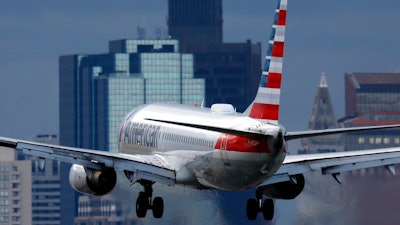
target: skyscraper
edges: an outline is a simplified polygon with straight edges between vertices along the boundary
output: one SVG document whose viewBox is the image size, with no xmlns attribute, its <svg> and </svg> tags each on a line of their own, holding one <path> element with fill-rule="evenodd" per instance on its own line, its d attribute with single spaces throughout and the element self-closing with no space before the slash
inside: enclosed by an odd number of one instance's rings
<svg viewBox="0 0 400 225">
<path fill-rule="evenodd" d="M 194 58 L 194 76 L 197 78 L 203 78 L 206 82 L 206 95 L 205 102 L 208 107 L 215 103 L 227 103 L 231 104 L 240 112 L 245 111 L 252 101 L 254 99 L 261 75 L 261 43 L 254 44 L 249 40 L 244 43 L 225 43 L 214 45 L 203 46 L 200 44 L 196 47 L 189 49 L 193 52 Z"/>
<path fill-rule="evenodd" d="M 400 124 L 400 73 L 346 73 L 344 77 L 345 79 L 345 108 L 346 114 L 344 126 L 363 126 L 393 124 Z M 353 171 L 347 175 L 348 187 L 351 187 L 350 194 L 354 208 L 348 210 L 354 215 L 363 215 L 358 217 L 351 223 L 358 224 L 396 224 L 399 219 L 399 215 L 395 213 L 390 213 L 385 209 L 397 207 L 400 197 L 399 192 L 396 191 L 400 183 L 387 167 L 373 168 Z M 345 135 L 345 150 L 353 150 L 377 148 L 397 147 L 400 146 L 400 129 L 388 129 L 365 132 L 361 132 L 349 133 Z"/>
<path fill-rule="evenodd" d="M 60 216 L 60 205 L 61 207 L 60 198 L 60 162 L 55 160 L 50 160 L 46 159 L 42 169 L 38 160 L 32 161 L 32 225 L 61 225 Z M 28 139 L 32 141 L 50 144 L 58 144 L 59 142 L 57 135 L 36 135 Z"/>
<path fill-rule="evenodd" d="M 118 40 L 110 42 L 110 52 L 105 54 L 91 55 L 73 55 L 60 57 L 60 143 L 85 148 L 116 151 L 119 125 L 126 114 L 135 107 L 142 104 L 158 102 L 170 102 L 196 105 L 200 106 L 204 98 L 204 79 L 193 79 L 193 55 L 179 52 L 178 40 Z"/>
<path fill-rule="evenodd" d="M 376 125 L 395 124 L 400 123 L 400 73 L 345 73 L 345 105 L 346 115 L 349 121 L 345 123 L 348 126 L 361 126 Z M 351 150 L 377 148 L 400 146 L 400 130 L 396 129 L 390 129 L 388 130 L 382 130 L 371 132 L 359 132 L 346 134 L 346 150 Z"/>
<path fill-rule="evenodd" d="M 32 224 L 32 198 L 31 191 L 32 187 L 31 164 L 31 160 L 16 160 L 15 153 L 14 151 L 0 147 L 0 156 L 1 154 L 0 163 L 0 225 L 27 225 Z"/>
<path fill-rule="evenodd" d="M 223 43 L 223 31 L 222 0 L 168 0 L 168 23 L 169 35 L 173 38 L 179 40 L 182 52 L 193 53 L 194 57 L 194 73 L 196 78 L 204 78 L 206 81 L 206 92 L 205 105 L 210 106 L 215 103 L 231 103 L 238 111 L 243 112 L 253 99 L 255 95 L 261 74 L 261 43 L 254 44 L 249 40 L 242 43 Z"/>
<path fill-rule="evenodd" d="M 181 43 L 182 46 L 191 45 L 198 45 L 202 43 L 212 43 L 217 44 L 222 43 L 223 36 L 222 31 L 223 18 L 222 15 L 222 0 L 168 0 L 168 21 L 169 35 L 174 39 L 178 39 Z"/>
<path fill-rule="evenodd" d="M 109 42 L 109 53 L 92 55 L 69 55 L 60 57 L 60 144 L 79 147 L 113 151 L 117 151 L 117 136 L 120 123 L 126 114 L 136 106 L 147 103 L 160 102 L 170 102 L 195 105 L 200 106 L 204 99 L 205 85 L 204 79 L 196 79 L 193 75 L 193 54 L 179 53 L 179 44 L 177 40 L 129 40 L 124 39 Z M 77 212 L 77 195 L 72 191 L 63 191 L 62 202 L 65 198 L 74 199 L 75 205 L 70 205 L 64 213 L 69 214 L 74 212 L 72 217 L 66 218 L 62 223 L 72 223 L 73 217 Z M 68 185 L 68 174 L 64 171 L 62 188 Z M 63 170 L 68 171 L 67 166 Z"/>
<path fill-rule="evenodd" d="M 322 74 L 313 105 L 312 111 L 308 127 L 309 130 L 315 130 L 333 128 L 339 128 L 340 126 L 336 118 L 333 108 L 329 93 L 328 86 L 325 74 Z M 338 134 L 336 135 L 332 135 L 309 138 L 302 139 L 302 149 L 301 153 L 319 153 L 330 152 L 343 151 L 344 146 L 342 140 L 342 135 Z"/>
</svg>

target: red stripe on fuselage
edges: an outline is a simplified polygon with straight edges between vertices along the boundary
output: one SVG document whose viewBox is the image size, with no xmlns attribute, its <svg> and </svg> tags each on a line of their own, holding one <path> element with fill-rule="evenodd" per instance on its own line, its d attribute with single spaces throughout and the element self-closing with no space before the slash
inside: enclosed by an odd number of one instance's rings
<svg viewBox="0 0 400 225">
<path fill-rule="evenodd" d="M 240 136 L 227 134 L 222 134 L 218 139 L 216 145 L 215 144 L 215 149 L 220 150 L 233 151 L 238 152 L 259 153 L 269 153 L 268 143 L 266 138 L 262 139 L 256 139 L 249 137 Z"/>
<path fill-rule="evenodd" d="M 258 103 L 254 102 L 250 113 L 249 116 L 249 117 L 257 119 L 263 119 L 276 120 L 277 122 L 279 115 L 279 105 L 268 104 L 262 103 Z"/>
</svg>

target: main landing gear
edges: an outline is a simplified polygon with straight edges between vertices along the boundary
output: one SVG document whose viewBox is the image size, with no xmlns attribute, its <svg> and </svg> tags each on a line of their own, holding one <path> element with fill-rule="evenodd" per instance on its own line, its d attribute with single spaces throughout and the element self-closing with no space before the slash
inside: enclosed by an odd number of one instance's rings
<svg viewBox="0 0 400 225">
<path fill-rule="evenodd" d="M 164 208 L 164 203 L 162 198 L 160 197 L 156 197 L 152 200 L 152 195 L 153 191 L 152 186 L 155 182 L 145 181 L 140 181 L 139 183 L 144 187 L 144 191 L 140 192 L 136 202 L 136 211 L 137 217 L 141 218 L 145 217 L 148 210 L 152 210 L 154 218 L 161 218 L 163 214 Z"/>
<path fill-rule="evenodd" d="M 274 211 L 274 203 L 272 199 L 265 199 L 263 203 L 262 192 L 259 188 L 256 191 L 256 199 L 252 198 L 248 199 L 246 207 L 247 218 L 250 220 L 255 220 L 258 214 L 258 213 L 262 212 L 263 216 L 265 220 L 271 220 L 273 219 Z"/>
</svg>

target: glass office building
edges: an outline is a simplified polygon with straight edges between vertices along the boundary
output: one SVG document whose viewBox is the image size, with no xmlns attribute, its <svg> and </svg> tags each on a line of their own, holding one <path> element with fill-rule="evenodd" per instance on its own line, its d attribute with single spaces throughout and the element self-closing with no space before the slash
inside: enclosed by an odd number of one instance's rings
<svg viewBox="0 0 400 225">
<path fill-rule="evenodd" d="M 223 35 L 222 30 L 223 21 L 222 12 L 222 0 L 168 0 L 168 19 L 167 21 L 169 30 L 169 34 L 172 38 L 177 39 L 183 44 L 192 43 L 198 44 L 203 42 L 212 43 L 221 43 Z"/>
<path fill-rule="evenodd" d="M 222 0 L 168 0 L 168 32 L 171 37 L 179 40 L 181 52 L 192 53 L 194 57 L 194 77 L 206 80 L 206 87 L 205 106 L 209 107 L 215 103 L 227 103 L 231 104 L 240 112 L 244 112 L 254 98 L 258 87 L 261 74 L 261 43 L 252 43 L 249 39 L 241 43 L 223 43 L 223 25 Z"/>
<path fill-rule="evenodd" d="M 200 106 L 205 97 L 205 80 L 194 78 L 193 71 L 193 54 L 179 53 L 179 44 L 177 40 L 124 40 L 109 41 L 109 53 L 90 55 L 68 55 L 59 57 L 60 107 L 60 144 L 70 146 L 111 151 L 116 151 L 118 130 L 122 120 L 129 111 L 142 104 L 158 102 L 164 102 L 188 104 Z M 71 224 L 77 211 L 76 204 L 78 200 L 76 195 L 69 186 L 67 172 L 62 175 L 62 183 L 61 187 L 70 190 L 62 191 L 61 202 L 70 202 L 71 206 L 61 207 L 62 224 Z M 69 171 L 69 165 L 62 163 L 62 171 Z"/>
<path fill-rule="evenodd" d="M 128 112 L 138 105 L 157 102 L 165 102 L 200 105 L 205 97 L 205 79 L 195 79 L 193 73 L 193 54 L 179 53 L 178 40 L 117 40 L 109 42 L 110 52 L 105 54 L 91 55 L 73 55 L 60 57 L 60 142 L 80 147 L 115 151 L 117 146 L 116 139 L 120 123 Z M 64 140 L 64 132 L 66 133 L 68 140 Z"/>
<path fill-rule="evenodd" d="M 346 114 L 349 121 L 344 124 L 347 126 L 368 126 L 377 125 L 396 124 L 400 123 L 400 73 L 347 73 L 345 76 L 345 98 Z M 383 130 L 366 132 L 359 132 L 346 134 L 346 150 L 351 150 L 377 148 L 400 146 L 400 130 L 396 129 Z"/>
</svg>

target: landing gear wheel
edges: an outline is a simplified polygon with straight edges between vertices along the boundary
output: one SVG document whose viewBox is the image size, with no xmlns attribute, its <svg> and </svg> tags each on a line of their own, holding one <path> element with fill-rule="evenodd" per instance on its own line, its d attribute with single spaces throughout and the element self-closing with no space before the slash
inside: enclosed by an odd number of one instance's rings
<svg viewBox="0 0 400 225">
<path fill-rule="evenodd" d="M 262 213 L 265 220 L 271 220 L 273 219 L 274 211 L 274 203 L 272 199 L 266 199 L 263 204 L 262 207 Z"/>
<path fill-rule="evenodd" d="M 256 198 L 254 199 L 255 198 L 248 199 L 246 207 L 246 211 L 248 220 L 254 220 L 257 218 L 257 214 L 261 212 L 262 212 L 263 216 L 265 220 L 272 220 L 274 215 L 274 203 L 272 199 L 267 199 L 263 201 L 263 190 L 259 187 L 256 191 Z"/>
<path fill-rule="evenodd" d="M 136 211 L 137 217 L 142 218 L 144 218 L 146 215 L 147 211 L 149 207 L 149 203 L 148 198 L 144 192 L 140 192 L 136 202 Z"/>
<path fill-rule="evenodd" d="M 246 211 L 248 220 L 252 220 L 251 221 L 255 220 L 259 211 L 258 201 L 255 199 L 248 199 L 246 207 Z"/>
<path fill-rule="evenodd" d="M 162 198 L 161 197 L 157 197 L 152 200 L 152 196 L 153 192 L 152 186 L 154 182 L 143 180 L 142 180 L 138 182 L 144 187 L 144 191 L 140 192 L 136 202 L 136 211 L 137 217 L 142 218 L 146 217 L 147 210 L 151 209 L 153 212 L 153 216 L 156 218 L 161 218 L 163 214 L 164 208 L 164 203 Z"/>
<path fill-rule="evenodd" d="M 152 206 L 153 214 L 154 218 L 161 218 L 163 214 L 164 209 L 164 205 L 163 200 L 161 197 L 157 197 L 155 198 L 154 198 Z"/>
</svg>

